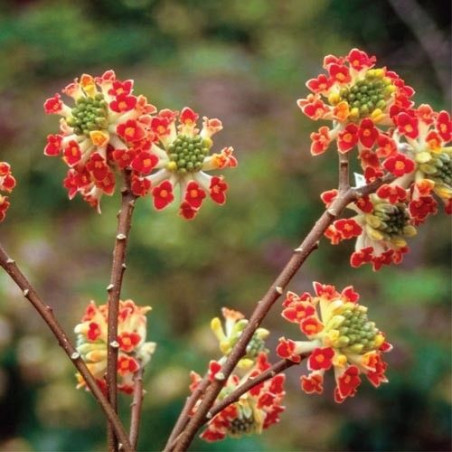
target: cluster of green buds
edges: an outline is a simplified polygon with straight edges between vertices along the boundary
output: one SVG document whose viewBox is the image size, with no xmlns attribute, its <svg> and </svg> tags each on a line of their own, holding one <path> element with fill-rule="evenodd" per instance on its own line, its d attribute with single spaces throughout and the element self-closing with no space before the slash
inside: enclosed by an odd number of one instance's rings
<svg viewBox="0 0 452 452">
<path fill-rule="evenodd" d="M 386 239 L 395 242 L 399 246 L 405 246 L 405 241 L 402 237 L 411 237 L 416 235 L 416 230 L 412 223 L 406 204 L 402 203 L 392 204 L 375 196 L 372 199 L 374 207 L 372 213 L 365 215 L 366 231 L 374 240 L 382 240 Z"/>
<path fill-rule="evenodd" d="M 98 93 L 91 97 L 80 97 L 76 100 L 75 105 L 71 110 L 71 115 L 67 120 L 67 124 L 72 127 L 75 134 L 89 136 L 90 132 L 97 130 L 105 130 L 108 125 L 108 106 L 102 93 Z"/>
<path fill-rule="evenodd" d="M 200 171 L 204 161 L 209 152 L 211 145 L 211 140 L 205 139 L 198 135 L 193 136 L 183 135 L 178 135 L 174 142 L 170 144 L 168 150 L 170 161 L 167 165 L 167 168 L 180 174 Z"/>
</svg>

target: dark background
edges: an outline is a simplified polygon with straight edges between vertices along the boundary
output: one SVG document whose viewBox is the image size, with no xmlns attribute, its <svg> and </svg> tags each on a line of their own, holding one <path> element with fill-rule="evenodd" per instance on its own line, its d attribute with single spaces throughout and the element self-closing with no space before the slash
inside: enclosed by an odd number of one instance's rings
<svg viewBox="0 0 452 452">
<path fill-rule="evenodd" d="M 230 144 L 236 149 L 240 168 L 224 173 L 230 186 L 227 204 L 222 208 L 206 202 L 195 222 L 180 220 L 175 207 L 156 214 L 149 199 L 139 200 L 135 213 L 123 297 L 154 306 L 149 316 L 148 340 L 158 341 L 158 349 L 146 373 L 146 389 L 140 450 L 160 450 L 187 394 L 190 368 L 202 373 L 209 359 L 218 356 L 216 341 L 207 326 L 223 305 L 249 314 L 322 210 L 319 193 L 336 185 L 336 164 L 333 152 L 314 159 L 309 154 L 309 134 L 321 124 L 310 122 L 297 108 L 295 100 L 306 95 L 305 81 L 319 73 L 324 54 L 345 55 L 354 46 L 377 56 L 379 64 L 397 71 L 417 91 L 416 102 L 430 102 L 435 109 L 450 109 L 450 1 L 273 0 L 193 0 L 1 1 L 0 8 L 0 159 L 11 163 L 18 183 L 6 221 L 0 225 L 0 240 L 26 272 L 68 331 L 72 330 L 90 299 L 105 303 L 119 198 L 103 198 L 101 216 L 78 198 L 69 203 L 62 182 L 66 170 L 62 162 L 42 156 L 46 135 L 57 131 L 57 118 L 44 116 L 42 102 L 83 72 L 99 75 L 112 67 L 121 79 L 134 78 L 136 90 L 160 108 L 180 109 L 187 104 L 203 115 L 222 118 L 224 129 L 215 139 L 215 150 Z M 310 289 L 313 280 L 345 286 L 353 283 L 377 324 L 396 347 L 388 357 L 390 384 L 376 390 L 363 383 L 358 396 L 338 407 L 333 401 L 331 382 L 322 397 L 304 395 L 297 387 L 302 367 L 289 371 L 287 409 L 280 423 L 261 436 L 212 444 L 196 442 L 192 449 L 209 451 L 258 450 L 348 450 L 445 451 L 451 448 L 450 299 L 450 222 L 442 213 L 421 227 L 403 264 L 373 273 L 369 268 L 351 269 L 348 264 L 352 243 L 333 247 L 324 242 L 289 286 L 295 293 Z M 75 389 L 72 367 L 33 310 L 5 274 L 0 274 L 0 450 L 41 451 L 105 450 L 104 419 L 91 396 Z M 263 325 L 272 330 L 271 349 L 281 335 L 298 338 L 298 330 L 283 321 L 277 304 Z M 129 399 L 121 398 L 125 418 Z"/>
</svg>

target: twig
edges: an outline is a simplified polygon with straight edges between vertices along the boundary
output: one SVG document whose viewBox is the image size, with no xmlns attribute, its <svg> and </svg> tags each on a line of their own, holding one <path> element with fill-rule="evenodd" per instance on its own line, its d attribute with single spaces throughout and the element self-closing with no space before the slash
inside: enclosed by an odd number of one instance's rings
<svg viewBox="0 0 452 452">
<path fill-rule="evenodd" d="M 276 279 L 260 302 L 259 302 L 242 334 L 216 378 L 207 389 L 205 396 L 187 425 L 184 431 L 180 434 L 178 439 L 170 450 L 179 452 L 187 450 L 199 428 L 203 424 L 208 412 L 213 405 L 226 380 L 232 372 L 240 359 L 245 353 L 246 347 L 256 330 L 275 302 L 284 291 L 289 282 L 308 257 L 318 246 L 319 241 L 328 227 L 342 212 L 348 204 L 359 197 L 369 194 L 377 190 L 382 184 L 393 180 L 394 176 L 390 175 L 357 189 L 351 188 L 340 191 L 337 197 L 329 208 L 324 212 L 298 248 L 295 249 L 289 261 Z M 345 169 L 348 173 L 348 166 L 342 163 L 339 170 L 341 183 L 345 185 Z"/>
<path fill-rule="evenodd" d="M 175 442 L 175 440 L 185 427 L 187 424 L 190 418 L 189 416 L 196 403 L 201 397 L 205 392 L 211 381 L 208 378 L 208 374 L 206 373 L 202 380 L 190 396 L 187 398 L 184 406 L 168 439 L 163 452 L 167 452 L 170 451 L 172 446 Z"/>
<path fill-rule="evenodd" d="M 121 192 L 122 197 L 121 206 L 118 216 L 118 223 L 116 239 L 113 254 L 113 259 L 110 283 L 107 288 L 108 296 L 108 343 L 107 366 L 107 377 L 106 375 L 108 396 L 111 405 L 117 413 L 117 366 L 119 345 L 117 336 L 119 305 L 120 296 L 124 272 L 126 268 L 125 259 L 128 236 L 131 225 L 131 220 L 136 197 L 130 190 L 130 171 L 124 170 L 124 179 L 125 185 Z M 113 432 L 110 422 L 107 429 L 108 431 L 108 446 L 110 451 L 117 452 L 118 448 L 118 443 Z"/>
<path fill-rule="evenodd" d="M 134 383 L 133 400 L 131 406 L 131 414 L 130 429 L 129 436 L 130 442 L 134 450 L 136 450 L 138 439 L 141 416 L 142 403 L 144 395 L 143 386 L 143 370 L 141 367 L 134 375 Z"/>
<path fill-rule="evenodd" d="M 24 296 L 28 299 L 52 332 L 67 355 L 73 364 L 83 377 L 87 385 L 104 412 L 121 444 L 123 450 L 127 452 L 133 452 L 126 433 L 119 418 L 97 384 L 95 379 L 78 352 L 69 340 L 67 335 L 54 316 L 52 308 L 45 304 L 31 284 L 19 268 L 13 259 L 11 259 L 0 244 L 0 265 L 12 279 L 21 290 Z"/>
</svg>

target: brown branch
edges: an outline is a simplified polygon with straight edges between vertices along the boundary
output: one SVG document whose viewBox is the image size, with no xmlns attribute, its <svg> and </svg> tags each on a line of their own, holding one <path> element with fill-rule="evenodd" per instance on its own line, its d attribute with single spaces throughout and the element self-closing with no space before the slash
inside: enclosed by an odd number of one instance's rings
<svg viewBox="0 0 452 452">
<path fill-rule="evenodd" d="M 134 375 L 134 383 L 133 400 L 131 404 L 131 414 L 130 429 L 129 436 L 130 442 L 134 450 L 136 450 L 138 439 L 141 416 L 142 404 L 143 399 L 144 395 L 143 384 L 143 370 L 141 367 Z"/>
<path fill-rule="evenodd" d="M 327 210 L 320 217 L 299 247 L 295 249 L 289 261 L 264 296 L 259 302 L 240 338 L 231 352 L 221 370 L 209 387 L 196 412 L 189 421 L 184 431 L 180 435 L 170 451 L 186 451 L 198 430 L 203 424 L 208 412 L 213 405 L 226 380 L 233 371 L 237 363 L 245 353 L 247 345 L 260 324 L 280 295 L 284 293 L 285 288 L 309 256 L 318 246 L 319 241 L 328 227 L 343 211 L 348 204 L 359 197 L 369 194 L 377 190 L 384 183 L 389 182 L 395 178 L 391 174 L 358 189 L 350 188 L 339 192 L 338 196 Z M 345 181 L 345 168 L 348 173 L 348 165 L 340 164 L 341 181 Z"/>
<path fill-rule="evenodd" d="M 339 177 L 338 188 L 339 192 L 343 192 L 347 191 L 350 187 L 349 180 L 349 153 L 342 154 L 344 153 L 338 153 L 339 161 Z"/>
<path fill-rule="evenodd" d="M 126 268 L 125 260 L 127 243 L 136 196 L 130 191 L 130 171 L 124 170 L 124 179 L 125 185 L 121 192 L 122 197 L 121 208 L 118 214 L 118 223 L 116 239 L 113 254 L 113 258 L 110 283 L 107 288 L 108 296 L 108 344 L 107 367 L 107 377 L 106 375 L 108 398 L 113 408 L 117 413 L 117 366 L 119 345 L 117 335 L 118 324 L 119 302 L 121 291 L 124 272 Z M 114 434 L 111 423 L 108 423 L 108 445 L 110 451 L 115 452 L 118 450 L 118 442 Z"/>
<path fill-rule="evenodd" d="M 0 265 L 12 279 L 21 290 L 25 298 L 27 298 L 47 325 L 73 364 L 85 380 L 86 384 L 104 412 L 121 444 L 124 451 L 129 452 L 133 452 L 126 433 L 119 418 L 97 384 L 95 379 L 78 352 L 69 340 L 67 335 L 54 316 L 52 308 L 45 304 L 31 284 L 19 268 L 13 259 L 11 259 L 0 244 Z"/>
<path fill-rule="evenodd" d="M 163 452 L 167 452 L 171 450 L 172 447 L 175 442 L 175 440 L 185 427 L 187 424 L 190 418 L 189 416 L 196 403 L 202 396 L 205 392 L 211 381 L 208 378 L 208 374 L 206 373 L 202 380 L 193 392 L 186 400 L 185 404 L 168 439 Z"/>
</svg>

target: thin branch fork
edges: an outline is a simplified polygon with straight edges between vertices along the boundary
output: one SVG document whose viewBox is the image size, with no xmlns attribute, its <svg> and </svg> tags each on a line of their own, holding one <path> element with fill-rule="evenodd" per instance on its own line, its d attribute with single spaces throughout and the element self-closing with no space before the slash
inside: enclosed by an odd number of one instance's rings
<svg viewBox="0 0 452 452">
<path fill-rule="evenodd" d="M 328 227 L 343 211 L 350 202 L 374 192 L 382 185 L 393 180 L 395 176 L 389 175 L 357 189 L 349 188 L 348 177 L 348 158 L 345 154 L 339 161 L 339 194 L 332 204 L 320 217 L 299 247 L 295 249 L 291 258 L 257 306 L 250 319 L 248 324 L 225 363 L 220 373 L 222 379 L 215 379 L 209 387 L 196 412 L 189 421 L 184 431 L 179 435 L 178 439 L 171 447 L 171 451 L 186 451 L 199 428 L 203 425 L 210 409 L 213 405 L 227 378 L 233 371 L 237 363 L 245 353 L 246 347 L 256 330 L 275 302 L 284 292 L 285 288 L 309 256 L 318 246 L 319 241 Z"/>
<path fill-rule="evenodd" d="M 210 381 L 208 377 L 208 373 L 206 373 L 201 381 L 191 395 L 187 398 L 183 408 L 178 418 L 168 439 L 163 452 L 169 452 L 176 441 L 176 439 L 186 426 L 190 418 L 189 416 L 198 401 L 204 394 L 206 390 L 210 384 Z"/>
<path fill-rule="evenodd" d="M 127 244 L 136 197 L 130 189 L 131 179 L 130 171 L 126 170 L 123 172 L 125 185 L 121 192 L 121 208 L 118 215 L 118 223 L 116 239 L 113 254 L 113 258 L 110 283 L 107 288 L 108 296 L 108 342 L 107 365 L 107 389 L 109 401 L 116 413 L 118 409 L 117 394 L 117 367 L 119 346 L 117 333 L 118 325 L 119 303 L 124 274 L 126 267 L 125 261 Z M 118 442 L 113 432 L 112 426 L 109 422 L 108 427 L 108 442 L 109 450 L 113 452 L 118 451 Z"/>
<path fill-rule="evenodd" d="M 126 433 L 118 416 L 97 384 L 95 379 L 84 362 L 80 355 L 70 341 L 67 335 L 55 317 L 52 308 L 45 304 L 31 284 L 19 268 L 15 261 L 9 257 L 4 249 L 0 244 L 0 265 L 6 272 L 21 290 L 24 296 L 28 299 L 49 328 L 73 364 L 83 377 L 88 387 L 104 412 L 121 444 L 122 450 L 126 452 L 131 452 L 133 451 Z"/>
</svg>

